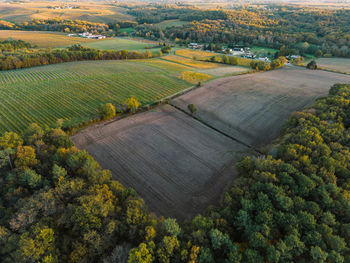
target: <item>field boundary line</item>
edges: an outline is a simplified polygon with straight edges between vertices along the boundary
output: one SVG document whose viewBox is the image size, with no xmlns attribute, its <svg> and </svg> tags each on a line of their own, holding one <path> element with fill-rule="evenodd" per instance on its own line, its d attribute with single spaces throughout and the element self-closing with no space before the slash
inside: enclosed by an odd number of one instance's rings
<svg viewBox="0 0 350 263">
<path fill-rule="evenodd" d="M 346 75 L 350 75 L 350 73 L 348 72 L 344 72 L 330 69 L 319 67 L 318 66 L 316 70 L 319 70 L 329 72 L 341 74 Z"/>
<path fill-rule="evenodd" d="M 195 120 L 201 123 L 211 129 L 232 140 L 254 151 L 259 154 L 263 155 L 263 153 L 258 150 L 251 145 L 248 144 L 226 133 L 209 124 L 197 117 L 189 113 L 183 109 L 170 102 L 169 105 L 189 116 Z"/>
<path fill-rule="evenodd" d="M 142 113 L 158 107 L 165 104 L 171 104 L 170 100 L 174 99 L 178 97 L 186 94 L 194 90 L 202 87 L 203 86 L 194 85 L 170 95 L 157 100 L 151 103 L 144 105 L 138 109 L 135 113 L 125 113 L 108 120 L 100 120 L 96 118 L 90 119 L 88 124 L 84 125 L 80 125 L 78 124 L 70 126 L 65 127 L 65 131 L 71 136 L 91 126 L 96 125 L 107 125 L 114 121 L 118 121 L 136 114 Z M 226 77 L 257 73 L 254 71 L 247 71 L 245 72 L 241 72 L 235 75 L 225 76 Z M 212 78 L 205 82 L 209 82 L 219 78 L 224 78 L 222 77 L 218 77 L 216 78 Z M 252 148 L 254 151 L 259 153 L 259 151 L 255 149 L 251 146 L 247 145 L 247 147 Z"/>
<path fill-rule="evenodd" d="M 317 67 L 316 71 L 319 70 L 319 71 L 323 71 L 328 72 L 341 74 L 346 75 L 350 75 L 350 72 L 344 72 L 336 70 L 328 69 L 321 66 L 322 67 L 318 66 Z M 295 67 L 299 67 L 307 69 L 306 65 L 294 65 Z"/>
</svg>

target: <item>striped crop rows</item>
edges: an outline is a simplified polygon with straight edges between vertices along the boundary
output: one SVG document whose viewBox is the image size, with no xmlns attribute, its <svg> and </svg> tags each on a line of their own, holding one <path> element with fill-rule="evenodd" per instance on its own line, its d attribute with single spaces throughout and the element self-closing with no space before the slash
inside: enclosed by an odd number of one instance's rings
<svg viewBox="0 0 350 263">
<path fill-rule="evenodd" d="M 21 132 L 31 123 L 45 124 L 50 125 L 61 118 L 76 122 L 86 121 L 96 114 L 96 111 L 100 104 L 108 102 L 121 103 L 133 94 L 143 104 L 150 103 L 175 93 L 189 86 L 189 84 L 173 76 L 173 72 L 169 72 L 147 65 L 147 61 L 141 62 L 117 61 L 92 61 L 86 62 L 67 63 L 22 70 L 4 72 L 0 73 L 0 133 L 7 131 Z"/>
</svg>

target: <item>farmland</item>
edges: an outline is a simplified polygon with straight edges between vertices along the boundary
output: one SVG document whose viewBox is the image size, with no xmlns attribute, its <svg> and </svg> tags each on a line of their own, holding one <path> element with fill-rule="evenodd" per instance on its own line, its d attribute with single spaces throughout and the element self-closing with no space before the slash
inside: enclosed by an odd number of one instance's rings
<svg viewBox="0 0 350 263">
<path fill-rule="evenodd" d="M 198 61 L 191 59 L 174 55 L 170 55 L 163 58 L 165 60 L 177 63 L 187 66 L 193 67 L 199 69 L 208 69 L 218 67 L 219 65 L 212 63 Z"/>
<path fill-rule="evenodd" d="M 158 214 L 175 217 L 181 220 L 191 217 L 207 206 L 217 202 L 218 194 L 235 176 L 233 168 L 237 158 L 249 152 L 246 144 L 257 148 L 265 145 L 275 139 L 284 120 L 293 112 L 311 104 L 316 98 L 327 94 L 330 86 L 336 82 L 350 82 L 350 76 L 320 71 L 313 71 L 291 67 L 268 72 L 229 77 L 214 80 L 173 100 L 172 104 L 187 112 L 187 105 L 194 102 L 198 109 L 196 116 L 204 122 L 236 139 L 231 139 L 197 121 L 180 111 L 169 105 L 162 106 L 150 111 L 103 125 L 94 125 L 73 136 L 73 141 L 79 148 L 87 150 L 103 167 L 111 170 L 114 178 L 135 189 L 146 201 L 151 210 Z"/>
<path fill-rule="evenodd" d="M 265 47 L 252 46 L 254 47 L 251 47 L 250 51 L 254 53 L 259 55 L 260 54 L 269 54 L 267 53 L 273 54 L 277 52 L 279 50 Z"/>
<path fill-rule="evenodd" d="M 201 73 L 212 75 L 214 77 L 221 77 L 226 76 L 239 74 L 247 72 L 251 71 L 250 70 L 249 68 L 241 66 L 234 66 L 220 65 L 220 67 L 213 68 L 207 69 L 198 69 L 197 71 Z"/>
<path fill-rule="evenodd" d="M 182 220 L 188 218 L 202 211 L 210 204 L 217 203 L 221 192 L 235 176 L 233 165 L 236 161 L 235 154 L 246 151 L 245 147 L 210 129 L 170 106 L 166 105 L 155 110 L 135 115 L 131 117 L 104 125 L 93 126 L 72 137 L 74 142 L 79 148 L 87 150 L 103 167 L 111 170 L 114 178 L 129 187 L 133 187 L 145 200 L 150 209 L 160 215 L 176 217 Z"/>
<path fill-rule="evenodd" d="M 245 66 L 234 66 L 230 65 L 230 66 L 222 64 L 209 62 L 198 60 L 193 59 L 192 55 L 197 54 L 195 55 L 203 56 L 202 59 L 204 59 L 208 53 L 213 54 L 209 52 L 192 50 L 188 49 L 180 49 L 175 51 L 175 55 L 170 55 L 162 57 L 161 60 L 167 63 L 172 61 L 174 66 L 176 64 L 183 69 L 187 69 L 214 77 L 220 77 L 239 74 L 251 71 L 246 67 L 247 61 L 249 64 L 251 60 L 246 59 L 242 58 L 238 58 L 239 63 L 243 64 Z M 198 78 L 198 81 L 208 79 L 210 78 L 206 77 L 204 79 Z M 157 64 L 161 67 L 158 60 Z M 187 73 L 187 77 L 189 77 L 189 73 Z M 194 80 L 190 82 L 194 83 Z M 195 57 L 199 58 L 198 56 Z"/>
<path fill-rule="evenodd" d="M 350 8 L 322 9 L 317 6 L 295 5 L 295 0 L 277 1 L 240 1 L 236 3 L 204 3 L 200 1 L 85 1 L 0 0 L 0 28 L 31 31 L 3 31 L 0 49 L 0 262 L 141 263 L 260 263 L 305 262 L 350 263 Z M 190 49 L 194 45 L 214 52 Z M 95 40 L 88 40 L 77 37 L 82 35 Z"/>
<path fill-rule="evenodd" d="M 91 48 L 103 50 L 120 50 L 139 51 L 145 51 L 145 48 L 150 48 L 154 45 L 136 40 L 132 40 L 123 38 L 114 38 L 112 39 L 107 39 L 90 43 L 82 44 L 85 46 Z M 154 49 L 150 49 L 151 52 Z"/>
<path fill-rule="evenodd" d="M 12 130 L 21 131 L 29 124 L 33 122 L 51 125 L 59 118 L 65 119 L 73 124 L 89 120 L 96 115 L 96 111 L 101 103 L 110 102 L 116 104 L 121 103 L 133 94 L 143 104 L 148 104 L 178 92 L 199 81 L 203 82 L 211 78 L 239 72 L 247 70 L 236 67 L 197 61 L 177 56 L 166 56 L 161 58 L 129 61 L 88 61 L 57 64 L 19 70 L 0 72 L 0 95 L 2 99 L 0 106 L 0 132 Z M 184 64 L 165 59 L 169 57 L 174 58 L 178 61 L 185 60 Z M 209 70 L 217 70 L 212 72 Z"/>
<path fill-rule="evenodd" d="M 350 74 L 350 59 L 344 58 L 320 58 L 316 60 L 318 67 L 323 69 L 345 73 Z"/>
<path fill-rule="evenodd" d="M 29 124 L 33 122 L 50 125 L 60 118 L 67 119 L 74 123 L 89 120 L 101 103 L 111 102 L 120 103 L 132 95 L 136 96 L 143 105 L 170 95 L 187 87 L 191 84 L 177 78 L 181 70 L 172 70 L 178 66 L 173 66 L 171 62 L 169 68 L 164 63 L 162 70 L 146 61 L 87 61 L 52 65 L 14 71 L 0 72 L 0 132 L 9 131 L 21 131 Z"/>
<path fill-rule="evenodd" d="M 186 21 L 182 21 L 177 19 L 172 19 L 174 20 L 166 20 L 159 23 L 155 24 L 155 26 L 160 28 L 161 29 L 165 29 L 169 27 L 180 26 L 190 23 Z"/>
<path fill-rule="evenodd" d="M 69 46 L 75 44 L 84 44 L 97 41 L 98 40 L 87 39 L 75 37 L 69 37 L 63 33 L 52 32 L 38 31 L 30 31 L 0 30 L 0 40 L 6 40 L 10 39 L 17 40 L 22 40 L 31 43 L 32 45 L 36 45 L 40 48 L 45 48 L 49 47 L 51 48 L 60 47 L 64 47 Z"/>
<path fill-rule="evenodd" d="M 15 3 L 16 2 L 8 3 L 0 3 L 0 19 L 1 19 L 13 22 L 25 22 L 34 19 L 50 19 L 54 18 L 69 19 L 75 19 L 89 21 L 91 22 L 104 23 L 112 22 L 117 20 L 134 20 L 134 17 L 127 14 L 125 9 L 121 7 L 109 5 L 84 2 L 77 2 L 71 3 L 71 5 L 80 7 L 77 9 L 53 9 L 47 7 L 63 6 L 62 2 L 43 2 L 29 1 L 31 2 Z"/>
<path fill-rule="evenodd" d="M 324 96 L 328 94 L 329 87 L 335 83 L 350 83 L 350 76 L 335 73 L 320 71 L 313 71 L 291 67 L 267 72 L 237 76 L 213 80 L 204 85 L 200 88 L 190 92 L 174 100 L 173 103 L 182 109 L 187 110 L 187 105 L 193 103 L 197 106 L 198 110 L 197 116 L 207 123 L 247 144 L 251 145 L 255 147 L 259 147 L 269 142 L 278 136 L 280 127 L 292 112 L 303 108 L 311 104 L 317 97 Z"/>
<path fill-rule="evenodd" d="M 206 58 L 208 58 L 214 55 L 218 55 L 218 53 L 211 52 L 207 51 L 196 50 L 190 49 L 181 49 L 176 51 L 176 55 L 182 56 L 184 57 L 191 58 L 191 59 L 195 57 L 199 59 Z"/>
<path fill-rule="evenodd" d="M 190 71 L 184 71 L 186 72 L 182 72 L 179 76 L 179 78 L 193 84 L 199 83 L 197 82 L 201 81 L 199 82 L 205 81 L 211 78 L 211 76 L 207 74 Z"/>
</svg>

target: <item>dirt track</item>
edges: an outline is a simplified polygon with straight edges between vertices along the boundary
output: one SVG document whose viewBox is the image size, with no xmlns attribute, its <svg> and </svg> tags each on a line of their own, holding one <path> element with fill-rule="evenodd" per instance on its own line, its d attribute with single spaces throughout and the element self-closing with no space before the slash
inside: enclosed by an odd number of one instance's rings
<svg viewBox="0 0 350 263">
<path fill-rule="evenodd" d="M 203 211 L 208 205 L 217 203 L 223 190 L 235 177 L 234 166 L 237 154 L 246 151 L 245 147 L 208 128 L 199 122 L 170 106 L 166 105 L 156 109 L 105 125 L 93 126 L 74 136 L 72 138 L 77 147 L 85 149 L 98 161 L 103 168 L 111 170 L 114 178 L 126 186 L 134 188 L 140 196 L 144 198 L 148 206 L 159 215 L 171 216 L 180 219 L 190 218 L 196 214 Z"/>
<path fill-rule="evenodd" d="M 230 135 L 246 143 L 255 147 L 259 147 L 278 137 L 280 127 L 284 124 L 291 112 L 300 110 L 309 105 L 318 97 L 327 95 L 330 88 L 334 83 L 350 83 L 350 76 L 334 73 L 322 71 L 314 71 L 301 68 L 291 67 L 267 72 L 230 77 L 219 79 L 209 82 L 202 87 L 192 91 L 174 100 L 173 103 L 182 109 L 187 110 L 187 105 L 191 103 L 197 104 L 198 112 L 197 116 L 205 122 Z"/>
</svg>

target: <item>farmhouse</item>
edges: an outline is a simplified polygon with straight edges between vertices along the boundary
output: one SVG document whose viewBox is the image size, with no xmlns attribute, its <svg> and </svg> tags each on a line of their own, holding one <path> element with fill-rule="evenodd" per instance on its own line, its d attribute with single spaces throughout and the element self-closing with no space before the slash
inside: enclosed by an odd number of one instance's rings
<svg viewBox="0 0 350 263">
<path fill-rule="evenodd" d="M 257 57 L 254 53 L 248 52 L 246 52 L 244 57 L 250 59 L 255 59 Z"/>
<path fill-rule="evenodd" d="M 235 52 L 244 52 L 244 48 L 242 47 L 234 47 L 233 50 Z"/>
<path fill-rule="evenodd" d="M 189 48 L 196 49 L 198 46 L 198 44 L 196 43 L 190 43 L 189 46 Z"/>
<path fill-rule="evenodd" d="M 249 52 L 250 48 L 242 46 L 233 46 L 233 48 L 231 49 L 229 49 L 231 54 L 237 56 L 246 56 Z"/>
<path fill-rule="evenodd" d="M 100 35 L 96 35 L 86 32 L 78 34 L 80 37 L 91 39 L 102 39 L 106 38 L 106 36 Z M 73 34 L 68 35 L 70 36 Z"/>
<path fill-rule="evenodd" d="M 301 58 L 301 56 L 299 55 L 289 55 L 291 56 L 287 56 L 288 61 L 289 60 L 292 60 Z"/>
<path fill-rule="evenodd" d="M 257 59 L 260 61 L 261 61 L 269 63 L 271 62 L 269 58 L 265 57 L 261 57 Z"/>
</svg>

